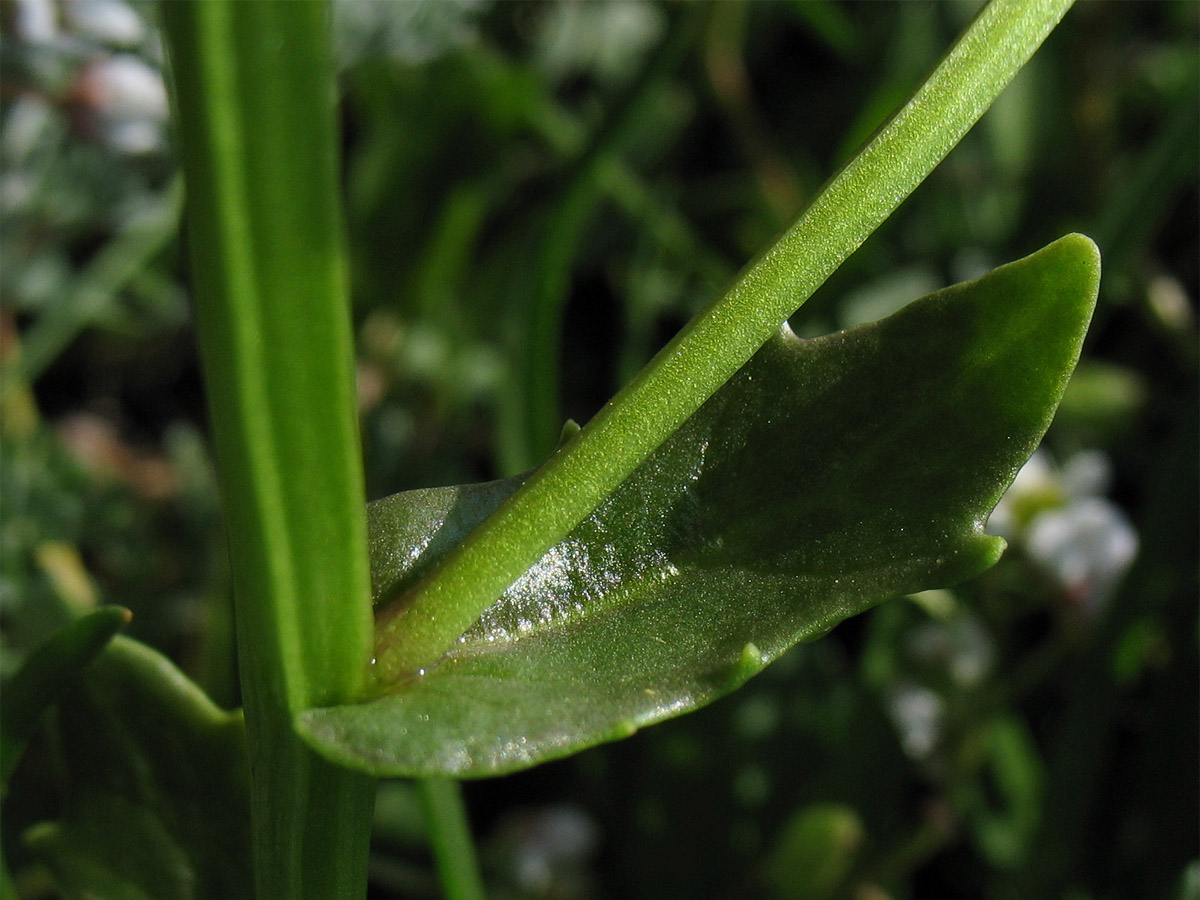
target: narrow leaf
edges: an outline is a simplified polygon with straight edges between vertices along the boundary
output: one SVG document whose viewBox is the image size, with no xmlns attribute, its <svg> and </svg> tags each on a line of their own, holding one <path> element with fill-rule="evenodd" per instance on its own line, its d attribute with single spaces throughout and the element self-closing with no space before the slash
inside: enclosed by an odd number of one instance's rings
<svg viewBox="0 0 1200 900">
<path fill-rule="evenodd" d="M 29 738 L 45 710 L 56 702 L 60 694 L 130 620 L 131 612 L 120 606 L 105 606 L 76 620 L 57 632 L 35 651 L 3 687 L 4 701 L 0 709 L 0 785 L 6 785 Z"/>
<path fill-rule="evenodd" d="M 245 732 L 240 715 L 220 710 L 164 656 L 134 641 L 118 636 L 62 697 L 54 722 L 62 803 L 57 817 L 27 830 L 24 841 L 47 865 L 67 898 L 117 897 L 192 900 L 251 898 L 254 894 L 250 855 L 250 812 Z"/>
<path fill-rule="evenodd" d="M 1098 289 L 1099 257 L 1090 239 L 1074 234 L 974 282 L 935 293 L 881 322 L 811 341 L 782 331 L 595 510 L 508 589 L 438 663 L 414 677 L 377 686 L 377 696 L 363 704 L 307 711 L 298 720 L 303 735 L 330 760 L 379 775 L 449 774 L 470 778 L 508 772 L 630 734 L 639 727 L 692 710 L 734 689 L 783 652 L 888 597 L 962 581 L 996 562 L 1004 543 L 983 533 L 985 518 L 1044 434 L 1076 362 Z M 378 602 L 400 596 L 521 484 L 515 479 L 490 484 L 416 491 L 382 500 L 370 509 L 374 593 Z"/>
</svg>

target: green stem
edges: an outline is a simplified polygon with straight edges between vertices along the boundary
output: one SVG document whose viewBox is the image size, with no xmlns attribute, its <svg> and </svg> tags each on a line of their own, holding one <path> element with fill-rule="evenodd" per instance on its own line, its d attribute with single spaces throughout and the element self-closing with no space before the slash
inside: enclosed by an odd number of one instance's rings
<svg viewBox="0 0 1200 900">
<path fill-rule="evenodd" d="M 485 894 L 477 863 L 475 849 L 462 796 L 460 782 L 447 778 L 427 778 L 416 781 L 417 791 L 424 813 L 443 891 L 447 900 L 484 900 Z"/>
<path fill-rule="evenodd" d="M 371 629 L 363 489 L 339 203 L 336 102 L 327 4 L 278 2 L 254 3 L 171 2 L 163 4 L 184 173 L 196 314 L 233 573 L 236 627 L 251 767 L 256 884 L 259 897 L 351 897 L 364 895 L 374 782 L 324 762 L 300 743 L 293 730 L 294 715 L 311 706 L 354 700 L 363 690 Z"/>
<path fill-rule="evenodd" d="M 993 0 L 979 15 L 917 92 L 836 176 L 783 236 L 747 267 L 729 291 L 701 312 L 606 406 L 413 590 L 378 613 L 376 624 L 376 680 L 387 684 L 432 665 L 513 581 L 581 521 L 743 365 L 778 328 L 930 173 L 986 110 L 1067 11 L 1073 0 Z"/>
</svg>

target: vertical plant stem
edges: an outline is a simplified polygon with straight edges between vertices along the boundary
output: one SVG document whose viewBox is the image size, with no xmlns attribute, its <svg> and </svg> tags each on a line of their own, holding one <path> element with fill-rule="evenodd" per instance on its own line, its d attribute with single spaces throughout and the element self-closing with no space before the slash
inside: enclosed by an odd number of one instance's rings
<svg viewBox="0 0 1200 900">
<path fill-rule="evenodd" d="M 363 688 L 371 635 L 365 514 L 338 192 L 336 101 L 327 3 L 208 3 L 163 3 L 185 182 L 196 317 L 232 564 L 237 637 L 251 766 L 256 887 L 261 898 L 355 897 L 364 895 L 374 781 L 323 762 L 297 740 L 292 725 L 295 714 L 308 707 L 353 700 Z"/>
<path fill-rule="evenodd" d="M 607 405 L 400 602 L 389 604 L 376 619 L 376 679 L 388 683 L 436 662 L 453 643 L 512 582 L 585 517 L 744 364 L 780 326 L 911 193 L 977 121 L 1068 10 L 1074 0 L 992 0 L 916 92 L 866 146 L 830 182 L 779 240 L 748 266 L 728 292 L 708 305 Z"/>
<path fill-rule="evenodd" d="M 429 831 L 430 841 L 446 900 L 485 900 L 485 893 L 479 872 L 473 840 L 459 782 L 448 778 L 426 778 L 415 782 Z"/>
</svg>

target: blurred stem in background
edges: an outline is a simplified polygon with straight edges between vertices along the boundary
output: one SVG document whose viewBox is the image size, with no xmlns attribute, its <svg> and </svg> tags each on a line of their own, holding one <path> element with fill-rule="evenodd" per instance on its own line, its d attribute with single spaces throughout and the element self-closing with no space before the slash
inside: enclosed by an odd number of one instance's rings
<svg viewBox="0 0 1200 900">
<path fill-rule="evenodd" d="M 499 451 L 501 470 L 511 475 L 537 465 L 553 448 L 562 425 L 559 373 L 562 367 L 562 337 L 564 310 L 571 286 L 570 278 L 583 234 L 603 194 L 604 177 L 618 157 L 624 140 L 641 118 L 652 114 L 656 88 L 685 60 L 699 25 L 697 8 L 675 18 L 661 44 L 647 55 L 645 64 L 609 109 L 587 142 L 563 171 L 561 185 L 545 218 L 538 249 L 531 268 L 532 282 L 529 292 L 514 314 L 516 342 L 513 352 L 518 371 L 517 384 L 509 396 L 517 403 L 500 423 Z"/>
</svg>

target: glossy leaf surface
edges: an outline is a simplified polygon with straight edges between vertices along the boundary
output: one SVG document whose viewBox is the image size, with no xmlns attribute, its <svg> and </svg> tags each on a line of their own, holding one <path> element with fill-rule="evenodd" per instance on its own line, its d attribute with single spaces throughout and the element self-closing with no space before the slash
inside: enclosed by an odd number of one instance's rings
<svg viewBox="0 0 1200 900">
<path fill-rule="evenodd" d="M 472 778 L 512 771 L 632 733 L 639 727 L 688 711 L 733 690 L 788 648 L 891 596 L 962 581 L 996 562 L 1004 543 L 982 532 L 987 515 L 1046 430 L 1077 358 L 1098 288 L 1099 258 L 1090 240 L 1074 234 L 974 282 L 938 292 L 877 323 L 811 341 L 779 333 L 593 513 L 508 589 L 436 666 L 411 680 L 377 687 L 377 696 L 361 704 L 308 711 L 297 722 L 310 743 L 335 762 L 380 775 L 448 774 Z M 516 479 L 491 484 L 415 491 L 379 501 L 370 510 L 373 586 L 377 604 L 398 598 L 520 484 Z"/>
</svg>

